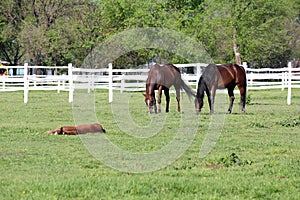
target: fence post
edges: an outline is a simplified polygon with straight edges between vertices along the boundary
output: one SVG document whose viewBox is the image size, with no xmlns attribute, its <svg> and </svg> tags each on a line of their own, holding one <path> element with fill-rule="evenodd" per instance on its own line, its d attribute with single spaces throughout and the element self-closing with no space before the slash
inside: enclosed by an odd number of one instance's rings
<svg viewBox="0 0 300 200">
<path fill-rule="evenodd" d="M 31 77 L 33 81 L 34 85 L 34 88 L 38 87 L 37 86 L 37 80 L 36 82 L 37 79 L 36 74 L 33 74 Z"/>
<path fill-rule="evenodd" d="M 282 73 L 282 86 L 281 91 L 284 91 L 286 85 L 287 79 L 287 73 L 288 72 L 284 71 Z"/>
<path fill-rule="evenodd" d="M 113 76 L 112 67 L 112 63 L 109 63 L 109 102 L 110 104 L 113 100 Z"/>
<path fill-rule="evenodd" d="M 27 104 L 28 102 L 28 97 L 29 87 L 28 72 L 28 63 L 25 63 L 24 66 L 24 103 Z"/>
<path fill-rule="evenodd" d="M 124 93 L 123 92 L 125 88 L 125 78 L 124 80 L 125 75 L 123 74 L 121 75 L 123 75 L 121 80 L 120 93 Z"/>
<path fill-rule="evenodd" d="M 87 74 L 88 82 L 88 93 L 90 93 L 91 89 L 92 82 L 91 78 L 91 74 Z"/>
<path fill-rule="evenodd" d="M 71 63 L 69 63 L 68 66 L 68 71 L 69 87 L 69 103 L 72 103 L 73 101 L 73 94 L 74 90 L 73 81 L 73 68 Z"/>
<path fill-rule="evenodd" d="M 287 104 L 290 105 L 291 105 L 291 98 L 292 82 L 292 65 L 290 61 L 288 64 L 288 89 L 287 100 Z"/>
<path fill-rule="evenodd" d="M 251 74 L 250 77 L 251 75 L 250 82 L 251 87 L 253 84 L 253 79 L 254 73 L 253 72 L 249 73 Z"/>
<path fill-rule="evenodd" d="M 6 79 L 5 81 L 6 77 L 5 75 L 2 80 L 2 90 L 6 90 L 5 89 Z"/>
<path fill-rule="evenodd" d="M 199 62 L 198 64 L 197 62 L 196 67 L 197 80 L 196 83 L 196 91 L 198 88 L 198 82 L 202 74 L 201 66 Z"/>
<path fill-rule="evenodd" d="M 242 65 L 243 66 L 246 71 L 248 67 L 247 65 L 247 62 L 243 62 Z"/>
<path fill-rule="evenodd" d="M 95 73 L 94 73 L 90 76 L 92 77 L 91 84 L 91 88 L 94 92 L 95 88 Z"/>
<path fill-rule="evenodd" d="M 57 87 L 57 93 L 61 93 L 60 92 L 61 83 L 60 82 L 62 81 L 58 80 Z"/>
</svg>

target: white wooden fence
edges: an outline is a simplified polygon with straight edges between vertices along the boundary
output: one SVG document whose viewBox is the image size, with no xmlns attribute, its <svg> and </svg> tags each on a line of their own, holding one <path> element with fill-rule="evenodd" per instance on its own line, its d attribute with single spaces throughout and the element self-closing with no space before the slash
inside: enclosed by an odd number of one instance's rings
<svg viewBox="0 0 300 200">
<path fill-rule="evenodd" d="M 76 87 L 91 89 L 109 89 L 109 102 L 112 102 L 113 98 L 113 91 L 118 89 L 121 93 L 125 91 L 145 91 L 145 82 L 148 75 L 149 69 L 145 68 L 141 69 L 114 69 L 110 63 L 108 68 L 100 69 L 89 69 L 77 68 L 73 69 L 73 79 Z M 196 85 L 201 75 L 202 68 L 206 67 L 208 65 L 204 63 L 193 63 L 189 64 L 174 64 L 178 67 L 183 69 L 188 67 L 193 68 L 194 73 L 190 74 L 183 73 L 182 76 L 185 81 L 190 85 Z"/>
<path fill-rule="evenodd" d="M 10 76 L 0 76 L 0 91 L 15 91 L 20 90 L 24 91 L 24 103 L 28 103 L 28 95 L 30 90 L 55 90 L 59 93 L 61 91 L 69 91 L 69 102 L 73 102 L 73 95 L 74 89 L 81 88 L 87 89 L 88 91 L 96 89 L 109 89 L 109 102 L 113 102 L 113 91 L 119 90 L 120 92 L 129 91 L 145 91 L 145 81 L 146 81 L 149 69 L 145 68 L 141 69 L 113 69 L 113 65 L 109 64 L 108 68 L 95 69 L 75 68 L 70 64 L 67 66 L 62 66 L 58 67 L 54 66 L 29 66 L 26 64 L 23 66 L 11 66 L 8 68 L 15 68 L 24 70 L 24 75 Z M 292 68 L 291 63 L 289 63 L 287 68 L 274 69 L 270 68 L 258 69 L 253 69 L 247 68 L 247 64 L 243 62 L 243 67 L 247 70 L 248 88 L 250 90 L 281 89 L 281 90 L 288 89 L 287 100 L 287 104 L 291 104 L 291 96 L 292 88 L 300 88 L 300 68 Z M 182 69 L 182 77 L 188 84 L 196 87 L 202 71 L 207 65 L 203 63 L 194 63 L 190 64 L 174 64 L 178 67 Z M 29 69 L 38 69 L 36 68 L 49 70 L 58 69 L 64 69 L 68 73 L 61 75 L 29 75 Z M 188 67 L 193 68 L 193 73 L 185 73 Z"/>
<path fill-rule="evenodd" d="M 277 89 L 281 89 L 282 91 L 286 88 L 288 89 L 287 98 L 287 104 L 290 105 L 291 103 L 292 92 L 292 88 L 300 88 L 300 68 L 292 68 L 292 65 L 290 61 L 287 68 L 272 68 L 254 69 L 246 68 L 247 74 L 248 86 L 248 90 L 256 90 Z"/>
</svg>

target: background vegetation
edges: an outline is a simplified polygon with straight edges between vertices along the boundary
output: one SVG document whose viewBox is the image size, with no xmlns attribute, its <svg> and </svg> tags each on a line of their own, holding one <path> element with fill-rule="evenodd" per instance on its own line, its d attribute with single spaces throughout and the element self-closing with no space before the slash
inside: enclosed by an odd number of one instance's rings
<svg viewBox="0 0 300 200">
<path fill-rule="evenodd" d="M 33 65 L 65 65 L 70 62 L 79 67 L 83 60 L 96 45 L 112 35 L 127 29 L 139 27 L 160 27 L 174 30 L 195 38 L 202 43 L 215 62 L 221 63 L 246 61 L 254 67 L 278 67 L 286 65 L 287 61 L 300 56 L 300 2 L 296 0 L 255 0 L 250 2 L 243 0 L 161 0 L 157 1 L 151 0 L 147 1 L 141 0 L 46 0 L 42 1 L 34 0 L 0 0 L 0 59 L 7 61 L 12 65 L 21 64 L 26 61 Z M 146 63 L 154 58 L 160 63 L 162 58 L 167 62 L 186 62 L 173 55 L 151 49 L 131 52 L 115 61 L 120 67 L 135 66 Z"/>
<path fill-rule="evenodd" d="M 106 166 L 92 156 L 86 149 L 79 136 L 68 136 L 50 135 L 45 131 L 64 125 L 70 125 L 74 124 L 71 104 L 68 103 L 68 93 L 45 92 L 35 91 L 30 92 L 29 104 L 23 104 L 22 92 L 1 93 L 0 103 L 2 107 L 0 115 L 2 122 L 0 126 L 1 139 L 0 144 L 0 199 L 146 199 L 285 199 L 299 199 L 300 179 L 299 175 L 300 165 L 299 132 L 300 120 L 299 91 L 295 90 L 293 97 L 294 104 L 286 106 L 286 93 L 279 90 L 270 91 L 248 91 L 251 98 L 245 114 L 240 113 L 238 101 L 234 105 L 233 114 L 225 116 L 225 123 L 218 141 L 213 150 L 204 158 L 199 157 L 200 148 L 210 122 L 207 100 L 205 104 L 205 108 L 199 119 L 199 126 L 194 141 L 187 151 L 175 162 L 163 169 L 151 173 L 137 174 L 122 173 Z M 171 103 L 170 112 L 162 133 L 151 137 L 151 143 L 142 143 L 123 133 L 119 128 L 112 114 L 111 105 L 107 103 L 108 99 L 108 93 L 104 91 L 97 91 L 95 95 L 96 99 L 96 113 L 99 121 L 107 131 L 106 136 L 117 145 L 130 151 L 137 152 L 149 151 L 172 139 L 172 134 L 177 131 L 181 113 L 177 114 L 175 96 L 171 95 Z M 138 123 L 145 125 L 149 120 L 143 100 L 140 93 L 132 93 L 130 103 L 135 106 L 130 106 L 130 112 L 133 119 Z M 218 109 L 216 115 L 224 113 Z M 160 117 L 159 114 L 152 117 Z"/>
</svg>

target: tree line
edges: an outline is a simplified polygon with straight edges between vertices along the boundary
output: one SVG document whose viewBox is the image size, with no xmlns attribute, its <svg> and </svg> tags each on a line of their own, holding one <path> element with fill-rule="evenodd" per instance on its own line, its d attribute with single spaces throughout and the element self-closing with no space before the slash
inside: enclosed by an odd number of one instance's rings
<svg viewBox="0 0 300 200">
<path fill-rule="evenodd" d="M 232 62 L 236 63 L 247 62 L 253 67 L 284 67 L 289 60 L 300 57 L 300 0 L 256 0 L 250 1 L 240 0 L 101 0 L 0 0 L 0 59 L 9 62 L 11 66 L 27 62 L 33 65 L 39 65 L 58 66 L 72 63 L 76 66 L 80 66 L 88 54 L 100 43 L 110 37 L 125 30 L 140 27 L 159 27 L 174 30 L 195 39 L 202 44 L 215 63 L 227 63 Z M 114 61 L 119 67 L 137 66 L 145 63 L 154 58 L 164 58 L 166 62 L 188 62 L 182 58 L 169 52 L 153 49 L 143 49 L 129 52 Z"/>
</svg>

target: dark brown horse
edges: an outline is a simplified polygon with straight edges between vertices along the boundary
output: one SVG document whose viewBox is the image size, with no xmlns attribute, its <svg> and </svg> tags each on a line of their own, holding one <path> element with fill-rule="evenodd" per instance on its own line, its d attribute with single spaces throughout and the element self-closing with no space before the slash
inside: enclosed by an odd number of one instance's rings
<svg viewBox="0 0 300 200">
<path fill-rule="evenodd" d="M 0 68 L 0 76 L 3 76 L 8 75 L 7 70 L 2 68 Z"/>
<path fill-rule="evenodd" d="M 292 67 L 295 68 L 300 68 L 300 59 L 298 58 L 299 59 L 294 59 L 292 62 Z"/>
<path fill-rule="evenodd" d="M 242 112 L 245 112 L 245 106 L 247 86 L 246 72 L 245 72 L 244 68 L 236 64 L 231 64 L 221 65 L 211 64 L 207 66 L 199 80 L 195 102 L 196 113 L 199 114 L 203 106 L 203 101 L 204 93 L 207 93 L 208 99 L 211 115 L 214 111 L 214 102 L 216 90 L 220 88 L 227 88 L 229 97 L 230 97 L 230 102 L 227 114 L 229 114 L 232 112 L 232 108 L 235 97 L 234 96 L 234 89 L 237 85 L 240 93 Z"/>
<path fill-rule="evenodd" d="M 184 82 L 181 77 L 180 70 L 172 64 L 167 64 L 162 66 L 155 64 L 150 69 L 146 83 L 146 94 L 144 94 L 145 98 L 145 102 L 148 107 L 148 113 L 152 113 L 153 106 L 156 114 L 157 113 L 157 109 L 155 95 L 155 90 L 158 90 L 158 113 L 162 112 L 161 111 L 161 101 L 162 89 L 166 97 L 166 112 L 169 112 L 169 101 L 170 103 L 169 89 L 172 85 L 175 87 L 176 93 L 176 97 L 178 105 L 178 112 L 180 112 L 180 89 L 184 89 L 186 93 L 187 93 L 189 97 L 195 96 L 194 91 L 188 86 Z"/>
</svg>

